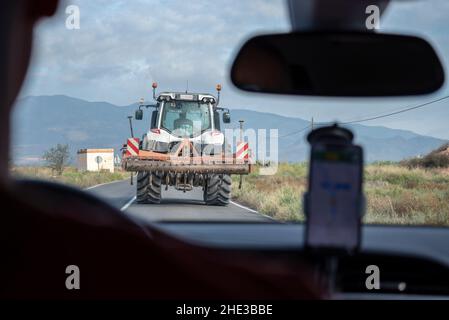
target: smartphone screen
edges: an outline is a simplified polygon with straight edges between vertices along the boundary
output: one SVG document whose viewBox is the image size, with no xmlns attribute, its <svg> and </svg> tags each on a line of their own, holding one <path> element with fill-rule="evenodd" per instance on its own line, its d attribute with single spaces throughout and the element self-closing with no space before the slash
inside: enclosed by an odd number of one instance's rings
<svg viewBox="0 0 449 320">
<path fill-rule="evenodd" d="M 323 145 L 319 144 L 312 146 L 309 176 L 309 191 L 307 207 L 307 213 L 306 245 L 311 248 L 322 248 L 348 250 L 354 250 L 359 246 L 360 240 L 362 185 L 362 173 L 363 167 L 362 150 L 359 146 L 349 145 Z"/>
</svg>

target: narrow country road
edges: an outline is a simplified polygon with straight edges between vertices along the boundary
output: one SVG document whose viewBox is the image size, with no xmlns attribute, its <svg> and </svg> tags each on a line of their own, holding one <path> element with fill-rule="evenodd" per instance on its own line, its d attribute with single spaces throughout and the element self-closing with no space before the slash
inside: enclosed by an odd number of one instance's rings
<svg viewBox="0 0 449 320">
<path fill-rule="evenodd" d="M 135 202 L 135 185 L 130 185 L 130 180 L 126 180 L 100 185 L 85 190 L 105 200 L 112 205 L 133 216 L 150 221 L 233 221 L 256 222 L 270 222 L 270 218 L 260 214 L 255 211 L 240 205 L 232 201 L 229 205 L 225 207 L 205 205 L 202 199 L 202 192 L 201 188 L 194 188 L 194 190 L 186 192 L 178 191 L 171 187 L 166 191 L 164 186 L 162 193 L 162 202 L 159 204 L 139 204 Z"/>
</svg>

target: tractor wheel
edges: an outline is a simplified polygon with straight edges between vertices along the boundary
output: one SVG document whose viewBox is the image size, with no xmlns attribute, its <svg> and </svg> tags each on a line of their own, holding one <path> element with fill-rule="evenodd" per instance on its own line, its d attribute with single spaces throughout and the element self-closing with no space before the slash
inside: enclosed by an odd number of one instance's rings
<svg viewBox="0 0 449 320">
<path fill-rule="evenodd" d="M 207 180 L 205 189 L 204 190 L 204 200 L 207 205 L 225 206 L 229 204 L 231 191 L 231 183 L 232 181 L 230 175 L 223 174 L 225 175 L 210 175 Z"/>
<path fill-rule="evenodd" d="M 138 172 L 137 179 L 137 186 L 136 199 L 138 203 L 160 203 L 161 197 L 161 176 L 154 173 L 146 172 Z"/>
</svg>

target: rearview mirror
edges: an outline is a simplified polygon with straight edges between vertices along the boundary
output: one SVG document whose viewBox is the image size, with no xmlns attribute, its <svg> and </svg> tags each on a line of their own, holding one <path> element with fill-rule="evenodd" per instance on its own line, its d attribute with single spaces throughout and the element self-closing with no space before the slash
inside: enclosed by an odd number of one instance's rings
<svg viewBox="0 0 449 320">
<path fill-rule="evenodd" d="M 222 116 L 223 122 L 224 123 L 228 124 L 229 123 L 231 122 L 231 117 L 229 112 L 224 112 Z"/>
<path fill-rule="evenodd" d="M 153 128 L 157 128 L 157 120 L 158 112 L 159 111 L 155 110 L 152 112 L 151 121 L 151 126 L 152 130 Z"/>
<path fill-rule="evenodd" d="M 235 86 L 246 91 L 287 94 L 327 96 L 393 96 L 427 94 L 437 90 L 444 84 L 444 72 L 440 61 L 434 50 L 425 40 L 410 36 L 369 33 L 345 32 L 302 32 L 298 33 L 279 34 L 258 36 L 245 43 L 238 54 L 231 69 L 231 79 Z"/>
<path fill-rule="evenodd" d="M 143 118 L 143 110 L 139 109 L 135 111 L 135 119 L 138 120 L 142 120 Z"/>
</svg>

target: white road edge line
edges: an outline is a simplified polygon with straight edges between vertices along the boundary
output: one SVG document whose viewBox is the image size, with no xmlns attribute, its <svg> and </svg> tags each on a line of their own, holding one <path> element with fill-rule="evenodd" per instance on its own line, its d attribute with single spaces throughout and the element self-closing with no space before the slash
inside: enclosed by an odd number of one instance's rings
<svg viewBox="0 0 449 320">
<path fill-rule="evenodd" d="M 241 208 L 249 211 L 255 213 L 259 214 L 259 212 L 255 210 L 249 208 L 245 206 L 239 204 L 231 200 L 230 199 L 230 203 L 231 203 Z"/>
<path fill-rule="evenodd" d="M 120 182 L 122 182 L 127 180 L 130 178 L 126 178 L 128 179 L 118 180 L 114 181 L 100 184 L 96 185 L 86 188 L 84 188 L 84 190 L 88 190 L 102 186 L 115 183 Z"/>
<path fill-rule="evenodd" d="M 100 184 L 85 188 L 82 190 L 88 190 L 98 187 L 110 184 L 126 181 L 130 179 L 129 177 L 121 180 L 118 180 L 110 182 Z M 138 175 L 134 175 L 134 178 L 138 177 L 136 176 Z"/>
<path fill-rule="evenodd" d="M 136 196 L 134 196 L 119 210 L 124 211 L 136 200 Z"/>
<path fill-rule="evenodd" d="M 249 211 L 256 214 L 263 216 L 271 220 L 273 220 L 277 221 L 277 220 L 267 215 L 261 213 L 257 211 L 247 207 L 239 204 L 231 200 L 230 199 L 230 203 L 234 204 L 236 206 Z"/>
</svg>

